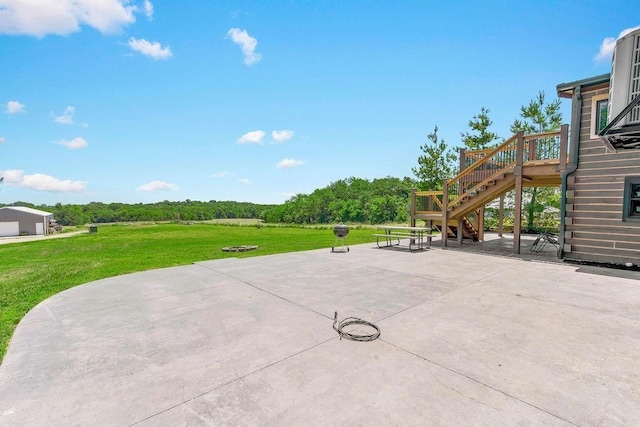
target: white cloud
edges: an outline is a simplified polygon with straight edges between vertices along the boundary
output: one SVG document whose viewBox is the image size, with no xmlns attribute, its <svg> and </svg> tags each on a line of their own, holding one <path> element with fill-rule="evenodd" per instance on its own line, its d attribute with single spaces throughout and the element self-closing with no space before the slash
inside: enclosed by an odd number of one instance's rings
<svg viewBox="0 0 640 427">
<path fill-rule="evenodd" d="M 6 112 L 9 114 L 14 114 L 19 113 L 26 112 L 25 105 L 17 101 L 8 101 L 6 105 Z"/>
<path fill-rule="evenodd" d="M 63 180 L 44 174 L 26 174 L 21 170 L 8 170 L 0 171 L 0 176 L 4 176 L 4 184 L 27 188 L 38 191 L 61 192 L 82 192 L 86 190 L 86 182 L 80 181 Z"/>
<path fill-rule="evenodd" d="M 174 184 L 156 180 L 146 184 L 142 185 L 137 188 L 137 191 L 146 192 L 163 191 L 167 190 L 171 191 L 175 191 L 180 188 Z"/>
<path fill-rule="evenodd" d="M 145 0 L 143 6 L 145 15 L 146 15 L 149 20 L 152 20 L 154 11 L 153 5 L 149 0 Z"/>
<path fill-rule="evenodd" d="M 273 130 L 271 134 L 272 138 L 275 143 L 281 143 L 286 141 L 292 138 L 293 137 L 295 132 L 291 130 L 284 129 L 282 130 Z"/>
<path fill-rule="evenodd" d="M 244 179 L 239 179 L 239 182 L 243 184 L 251 184 L 251 181 L 249 179 L 243 178 Z"/>
<path fill-rule="evenodd" d="M 633 31 L 640 28 L 640 26 L 635 26 L 637 27 L 628 28 L 624 30 L 619 34 L 618 38 L 608 37 L 605 38 L 602 43 L 598 54 L 594 57 L 594 61 L 601 62 L 610 61 L 612 57 L 615 48 L 616 42 L 619 38 L 623 37 Z"/>
<path fill-rule="evenodd" d="M 54 116 L 54 121 L 61 124 L 72 124 L 73 122 L 73 117 L 75 108 L 72 106 L 67 106 L 61 116 Z"/>
<path fill-rule="evenodd" d="M 301 166 L 305 163 L 303 160 L 299 160 L 291 158 L 286 158 L 282 160 L 275 166 L 279 169 L 290 169 Z"/>
<path fill-rule="evenodd" d="M 249 66 L 250 66 L 260 61 L 262 57 L 261 55 L 255 52 L 256 47 L 258 42 L 257 39 L 250 36 L 249 35 L 246 30 L 242 30 L 238 28 L 232 28 L 227 32 L 227 37 L 231 38 L 233 42 L 240 46 L 244 55 L 244 63 Z"/>
<path fill-rule="evenodd" d="M 81 26 L 86 25 L 92 27 L 105 34 L 120 32 L 124 26 L 135 22 L 135 13 L 140 11 L 138 7 L 129 0 L 51 0 L 47 1 L 37 0 L 0 0 L 0 33 L 30 35 L 38 37 L 43 37 L 49 34 L 66 35 L 79 31 Z M 144 13 L 146 13 L 146 3 Z"/>
<path fill-rule="evenodd" d="M 59 142 L 57 142 L 57 144 L 61 145 L 73 150 L 85 148 L 89 145 L 88 144 L 84 138 L 81 137 L 77 137 L 69 141 L 64 140 Z"/>
<path fill-rule="evenodd" d="M 222 171 L 212 174 L 213 179 L 214 178 L 224 178 L 230 176 L 230 173 L 225 171 Z"/>
<path fill-rule="evenodd" d="M 0 137 L 0 144 L 3 144 L 5 142 L 5 138 L 4 137 Z"/>
<path fill-rule="evenodd" d="M 162 59 L 168 59 L 173 56 L 173 54 L 169 46 L 163 48 L 159 42 L 150 42 L 144 39 L 136 39 L 132 37 L 129 40 L 128 44 L 131 49 L 140 53 L 155 60 Z"/>
<path fill-rule="evenodd" d="M 257 130 L 255 131 L 247 132 L 237 140 L 237 144 L 262 144 L 264 136 L 265 136 L 265 132 L 261 130 Z"/>
</svg>

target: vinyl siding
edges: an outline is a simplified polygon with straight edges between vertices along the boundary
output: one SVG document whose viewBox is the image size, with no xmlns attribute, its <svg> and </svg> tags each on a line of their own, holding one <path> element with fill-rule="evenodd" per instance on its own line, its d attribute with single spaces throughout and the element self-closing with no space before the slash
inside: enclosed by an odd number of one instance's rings
<svg viewBox="0 0 640 427">
<path fill-rule="evenodd" d="M 616 153 L 609 151 L 600 140 L 591 138 L 591 119 L 592 97 L 608 93 L 608 87 L 589 91 L 583 88 L 583 101 L 578 152 L 578 169 L 567 178 L 567 195 L 564 259 L 605 263 L 623 264 L 629 262 L 640 265 L 640 222 L 623 222 L 624 181 L 626 176 L 640 176 L 640 150 L 629 150 Z"/>
</svg>

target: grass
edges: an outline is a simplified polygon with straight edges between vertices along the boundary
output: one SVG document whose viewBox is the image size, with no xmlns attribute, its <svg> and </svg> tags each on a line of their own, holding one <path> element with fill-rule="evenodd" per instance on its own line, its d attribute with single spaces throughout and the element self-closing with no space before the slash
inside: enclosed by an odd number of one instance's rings
<svg viewBox="0 0 640 427">
<path fill-rule="evenodd" d="M 99 226 L 96 234 L 81 234 L 69 237 L 0 245 L 0 364 L 4 356 L 12 335 L 17 325 L 27 312 L 43 300 L 66 289 L 103 278 L 145 270 L 190 264 L 199 261 L 231 257 L 247 257 L 331 247 L 335 239 L 330 226 L 313 228 L 307 227 L 280 227 L 259 225 L 183 224 L 149 224 L 109 225 Z M 351 227 L 347 240 L 349 244 L 372 242 L 372 230 L 365 227 Z M 221 251 L 224 246 L 257 245 L 258 250 L 242 253 L 230 253 Z"/>
</svg>

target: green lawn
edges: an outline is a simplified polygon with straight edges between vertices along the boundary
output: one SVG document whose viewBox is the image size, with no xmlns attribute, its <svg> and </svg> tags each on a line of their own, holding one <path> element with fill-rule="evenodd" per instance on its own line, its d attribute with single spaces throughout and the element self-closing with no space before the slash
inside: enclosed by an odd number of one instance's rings
<svg viewBox="0 0 640 427">
<path fill-rule="evenodd" d="M 257 226 L 237 226 L 197 223 L 193 224 L 140 224 L 99 226 L 97 234 L 83 234 L 64 238 L 0 245 L 0 362 L 4 356 L 12 334 L 18 323 L 29 310 L 45 299 L 63 290 L 99 279 L 138 271 L 189 264 L 198 261 L 230 257 L 246 257 L 323 248 L 330 248 L 334 242 L 332 227 L 309 228 Z M 372 229 L 352 227 L 346 241 L 350 244 L 372 242 Z M 224 246 L 257 245 L 257 250 L 241 253 L 230 253 L 221 251 Z"/>
</svg>

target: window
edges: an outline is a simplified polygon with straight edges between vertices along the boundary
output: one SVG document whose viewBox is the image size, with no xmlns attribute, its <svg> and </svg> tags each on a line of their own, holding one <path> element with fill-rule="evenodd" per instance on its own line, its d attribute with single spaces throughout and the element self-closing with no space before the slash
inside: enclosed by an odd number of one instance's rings
<svg viewBox="0 0 640 427">
<path fill-rule="evenodd" d="M 608 107 L 608 100 L 601 100 L 596 102 L 596 125 L 595 132 L 599 134 L 607 125 L 607 121 L 608 115 L 607 117 Z"/>
<path fill-rule="evenodd" d="M 594 139 L 598 138 L 598 133 L 607 126 L 608 114 L 608 94 L 601 95 L 597 95 L 592 98 L 591 113 L 591 133 L 590 137 Z"/>
<path fill-rule="evenodd" d="M 623 205 L 623 221 L 640 221 L 640 176 L 633 177 L 625 177 L 625 185 Z"/>
</svg>

